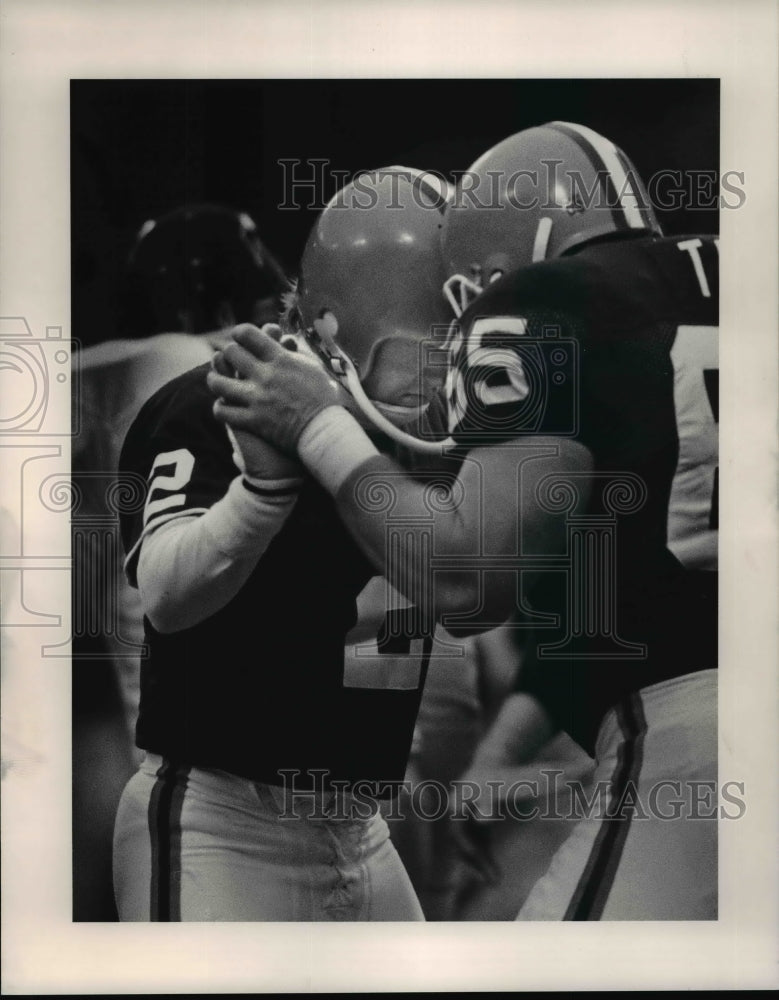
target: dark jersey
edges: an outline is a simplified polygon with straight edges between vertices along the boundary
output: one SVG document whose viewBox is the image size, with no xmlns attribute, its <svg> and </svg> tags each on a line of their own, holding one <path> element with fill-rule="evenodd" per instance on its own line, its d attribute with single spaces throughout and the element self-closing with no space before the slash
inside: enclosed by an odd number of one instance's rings
<svg viewBox="0 0 779 1000">
<path fill-rule="evenodd" d="M 332 500 L 315 482 L 306 480 L 292 512 L 242 589 L 223 609 L 191 628 L 161 635 L 145 620 L 149 656 L 141 665 L 141 698 L 136 740 L 139 747 L 194 766 L 222 769 L 255 780 L 278 784 L 294 780 L 281 772 L 299 771 L 294 786 L 308 789 L 334 781 L 389 783 L 403 780 L 429 652 L 429 638 L 415 634 L 413 612 L 391 611 L 391 623 L 356 669 L 344 673 L 344 640 L 357 621 L 356 599 L 374 573 L 339 519 Z M 119 471 L 142 476 L 149 483 L 145 508 L 122 518 L 122 529 L 131 580 L 142 533 L 167 519 L 201 514 L 223 497 L 237 473 L 225 429 L 214 420 L 204 365 L 170 382 L 146 403 L 126 437 Z M 396 667 L 386 671 L 381 654 L 385 651 Z M 398 671 L 397 656 L 408 657 Z M 391 790 L 378 787 L 380 798 Z"/>
<path fill-rule="evenodd" d="M 570 257 L 539 263 L 510 274 L 489 287 L 466 311 L 450 337 L 450 368 L 445 393 L 428 415 L 433 429 L 453 435 L 462 450 L 540 434 L 568 437 L 588 446 L 595 462 L 588 509 L 572 511 L 568 523 L 568 554 L 557 566 L 551 561 L 529 595 L 538 631 L 537 660 L 523 672 L 521 684 L 544 701 L 558 723 L 591 752 L 602 713 L 629 691 L 685 673 L 716 666 L 718 338 L 718 255 L 715 238 L 702 236 L 593 244 Z M 551 484 L 543 503 L 566 502 L 566 491 Z"/>
</svg>

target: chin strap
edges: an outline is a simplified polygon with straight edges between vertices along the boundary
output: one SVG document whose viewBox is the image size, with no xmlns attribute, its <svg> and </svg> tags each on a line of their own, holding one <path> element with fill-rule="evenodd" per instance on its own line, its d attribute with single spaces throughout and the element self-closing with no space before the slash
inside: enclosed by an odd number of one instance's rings
<svg viewBox="0 0 779 1000">
<path fill-rule="evenodd" d="M 356 370 L 349 360 L 341 377 L 345 382 L 347 388 L 363 412 L 374 425 L 387 436 L 415 451 L 423 453 L 440 455 L 455 445 L 454 439 L 449 437 L 441 441 L 426 441 L 409 434 L 398 427 L 383 415 L 372 401 L 366 395 L 360 382 Z"/>
</svg>

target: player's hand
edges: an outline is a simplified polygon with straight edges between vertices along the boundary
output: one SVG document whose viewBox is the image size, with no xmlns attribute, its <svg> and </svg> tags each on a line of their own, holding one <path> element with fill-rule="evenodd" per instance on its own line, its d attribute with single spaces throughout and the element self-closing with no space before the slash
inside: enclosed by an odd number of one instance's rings
<svg viewBox="0 0 779 1000">
<path fill-rule="evenodd" d="M 302 466 L 296 461 L 283 454 L 266 441 L 251 432 L 232 428 L 227 424 L 226 429 L 232 445 L 234 463 L 241 473 L 254 480 L 266 480 L 300 478 L 304 473 Z M 223 355 L 222 349 L 231 343 L 230 331 L 219 331 L 220 341 L 213 343 L 215 353 L 212 362 L 212 370 L 228 378 L 233 378 L 236 374 Z M 281 341 L 283 331 L 275 324 L 265 324 L 264 331 L 275 340 Z M 284 345 L 287 350 L 298 350 L 293 337 L 287 337 Z"/>
<path fill-rule="evenodd" d="M 274 324 L 260 330 L 248 323 L 235 328 L 232 332 L 233 341 L 218 355 L 207 377 L 209 387 L 217 398 L 214 407 L 215 418 L 237 431 L 247 431 L 272 444 L 287 455 L 296 456 L 299 436 L 312 418 L 324 408 L 342 403 L 341 393 L 337 385 L 318 361 L 300 352 L 288 351 L 271 336 L 279 328 Z"/>
<path fill-rule="evenodd" d="M 240 472 L 252 481 L 261 481 L 285 479 L 302 479 L 305 473 L 301 464 L 281 452 L 273 446 L 250 432 L 232 429 L 228 424 L 226 430 L 233 446 L 233 461 Z"/>
</svg>

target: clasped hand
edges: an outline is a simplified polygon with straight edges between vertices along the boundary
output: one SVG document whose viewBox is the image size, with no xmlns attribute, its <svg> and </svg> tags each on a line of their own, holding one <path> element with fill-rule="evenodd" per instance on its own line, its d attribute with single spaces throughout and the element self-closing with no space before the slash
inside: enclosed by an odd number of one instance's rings
<svg viewBox="0 0 779 1000">
<path fill-rule="evenodd" d="M 268 444 L 287 456 L 296 457 L 298 440 L 305 427 L 317 413 L 329 406 L 343 403 L 342 391 L 317 360 L 298 351 L 289 350 L 280 344 L 281 330 L 276 324 L 267 324 L 261 330 L 249 324 L 242 324 L 232 331 L 232 342 L 215 355 L 206 381 L 215 396 L 214 413 L 216 419 L 230 428 L 239 444 L 245 465 L 267 464 L 263 454 L 269 458 Z M 263 475 L 257 468 L 251 468 L 251 475 Z M 255 446 L 252 437 L 260 439 Z"/>
</svg>

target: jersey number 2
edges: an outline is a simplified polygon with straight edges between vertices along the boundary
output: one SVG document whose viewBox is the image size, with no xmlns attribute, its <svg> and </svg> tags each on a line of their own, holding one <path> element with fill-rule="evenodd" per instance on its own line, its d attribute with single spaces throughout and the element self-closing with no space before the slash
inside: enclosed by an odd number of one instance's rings
<svg viewBox="0 0 779 1000">
<path fill-rule="evenodd" d="M 169 509 L 184 505 L 187 496 L 182 492 L 176 492 L 184 489 L 191 479 L 194 466 L 194 457 L 188 449 L 181 448 L 173 451 L 158 454 L 151 469 L 149 490 L 144 512 L 144 527 L 155 516 Z M 171 471 L 166 474 L 160 474 L 157 470 L 169 467 Z M 154 498 L 161 490 L 166 494 L 161 497 Z"/>
</svg>

